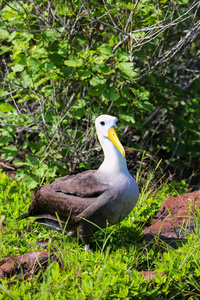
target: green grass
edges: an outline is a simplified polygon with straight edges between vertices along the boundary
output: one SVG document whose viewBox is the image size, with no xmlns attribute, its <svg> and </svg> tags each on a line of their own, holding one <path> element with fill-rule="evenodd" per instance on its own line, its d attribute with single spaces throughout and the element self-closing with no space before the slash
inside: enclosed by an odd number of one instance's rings
<svg viewBox="0 0 200 300">
<path fill-rule="evenodd" d="M 79 241 L 33 223 L 31 219 L 19 222 L 15 220 L 20 214 L 26 211 L 31 200 L 31 191 L 21 183 L 13 181 L 0 172 L 0 216 L 5 215 L 5 226 L 0 233 L 0 258 L 13 255 L 20 255 L 37 249 L 36 242 L 44 238 L 51 237 L 49 251 L 54 252 L 63 264 L 61 270 L 57 263 L 50 265 L 44 273 L 33 276 L 25 280 L 20 276 L 0 281 L 0 299 L 120 299 L 200 299 L 200 259 L 199 219 L 196 220 L 197 226 L 196 232 L 187 236 L 184 243 L 175 250 L 164 243 L 156 241 L 151 245 L 144 242 L 142 238 L 142 228 L 158 211 L 163 200 L 171 196 L 184 193 L 186 185 L 181 183 L 153 185 L 152 181 L 153 177 L 152 173 L 147 173 L 140 187 L 141 192 L 139 202 L 130 215 L 119 225 L 110 227 L 95 234 L 91 245 L 92 251 L 88 253 L 83 251 L 84 247 Z M 156 278 L 148 280 L 138 273 L 142 270 L 155 270 Z"/>
</svg>

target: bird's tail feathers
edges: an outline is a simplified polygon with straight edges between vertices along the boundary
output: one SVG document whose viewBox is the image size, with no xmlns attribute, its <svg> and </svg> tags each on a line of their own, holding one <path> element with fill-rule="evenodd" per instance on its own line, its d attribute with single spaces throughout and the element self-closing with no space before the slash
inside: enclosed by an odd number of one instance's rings
<svg viewBox="0 0 200 300">
<path fill-rule="evenodd" d="M 45 217 L 39 217 L 39 218 L 34 220 L 35 223 L 41 224 L 48 227 L 60 232 L 64 229 L 61 226 L 63 225 L 64 228 L 64 225 L 61 223 L 58 222 L 58 220 L 53 219 Z"/>
<path fill-rule="evenodd" d="M 65 231 L 65 232 L 68 236 L 72 236 L 76 235 L 76 230 L 70 226 L 65 222 L 50 215 L 46 214 L 42 215 L 34 215 L 37 219 L 34 220 L 34 222 L 48 227 L 55 230 L 59 232 L 61 232 Z M 17 218 L 17 220 L 21 220 L 30 217 L 29 213 L 28 212 L 21 215 Z"/>
<path fill-rule="evenodd" d="M 23 214 L 16 218 L 18 219 L 15 220 L 21 220 L 29 217 L 29 212 L 27 212 Z"/>
<path fill-rule="evenodd" d="M 37 216 L 38 218 L 33 222 L 46 226 L 59 232 L 61 232 L 65 231 L 66 234 L 70 236 L 72 235 L 76 235 L 74 228 L 69 228 L 67 224 L 67 227 L 65 222 L 61 220 L 48 215 L 43 215 L 45 216 Z"/>
</svg>

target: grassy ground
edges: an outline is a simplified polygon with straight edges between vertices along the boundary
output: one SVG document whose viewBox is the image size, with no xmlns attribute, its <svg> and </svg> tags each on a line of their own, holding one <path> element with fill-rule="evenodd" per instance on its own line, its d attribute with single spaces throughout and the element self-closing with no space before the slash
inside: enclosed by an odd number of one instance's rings
<svg viewBox="0 0 200 300">
<path fill-rule="evenodd" d="M 176 249 L 158 241 L 147 245 L 142 238 L 142 228 L 158 211 L 163 200 L 171 196 L 185 193 L 185 183 L 163 184 L 158 188 L 151 185 L 151 174 L 148 175 L 141 186 L 141 193 L 139 202 L 130 215 L 120 225 L 111 227 L 96 233 L 91 246 L 92 251 L 88 253 L 83 251 L 85 247 L 78 241 L 33 223 L 31 219 L 19 222 L 15 220 L 20 214 L 26 211 L 31 199 L 31 192 L 21 183 L 13 181 L 0 172 L 0 216 L 5 215 L 5 226 L 0 232 L 0 258 L 13 255 L 20 255 L 37 249 L 36 242 L 44 238 L 52 238 L 49 247 L 49 251 L 54 252 L 63 264 L 61 270 L 57 263 L 51 264 L 43 274 L 35 275 L 25 280 L 22 276 L 1 280 L 0 287 L 0 299 L 122 299 L 200 299 L 200 245 L 198 219 L 196 231 L 186 237 L 185 242 Z M 156 278 L 148 280 L 138 272 L 142 270 L 155 270 Z"/>
</svg>

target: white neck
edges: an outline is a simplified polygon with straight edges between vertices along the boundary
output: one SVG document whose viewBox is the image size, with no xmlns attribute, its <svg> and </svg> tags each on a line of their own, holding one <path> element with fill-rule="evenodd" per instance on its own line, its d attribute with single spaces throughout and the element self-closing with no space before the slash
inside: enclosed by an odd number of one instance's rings
<svg viewBox="0 0 200 300">
<path fill-rule="evenodd" d="M 103 138 L 103 140 L 98 134 L 99 140 L 100 142 L 104 152 L 104 160 L 97 172 L 99 173 L 102 172 L 105 174 L 115 174 L 121 172 L 125 173 L 128 172 L 127 168 L 126 159 L 124 158 L 123 157 L 121 153 L 113 143 L 107 138 Z"/>
</svg>

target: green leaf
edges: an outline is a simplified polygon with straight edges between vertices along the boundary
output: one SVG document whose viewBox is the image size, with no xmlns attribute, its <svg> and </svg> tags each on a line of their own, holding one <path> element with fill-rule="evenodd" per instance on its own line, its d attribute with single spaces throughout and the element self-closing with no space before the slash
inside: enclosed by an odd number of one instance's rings
<svg viewBox="0 0 200 300">
<path fill-rule="evenodd" d="M 37 168 L 37 169 L 33 171 L 33 175 L 34 174 L 39 177 L 42 178 L 44 177 L 46 172 L 47 172 L 48 168 L 49 167 L 45 164 L 43 164 L 43 166 L 39 168 Z"/>
<path fill-rule="evenodd" d="M 8 38 L 10 34 L 7 30 L 0 28 L 0 34 L 1 40 Z"/>
<path fill-rule="evenodd" d="M 7 103 L 3 103 L 1 104 L 0 105 L 0 112 L 11 112 L 15 110 L 11 104 Z"/>
<path fill-rule="evenodd" d="M 42 147 L 41 143 L 37 142 L 39 143 L 35 142 L 29 142 L 29 146 L 33 153 L 36 151 L 38 151 L 42 148 L 41 145 Z M 46 115 L 45 118 L 46 120 Z"/>
<path fill-rule="evenodd" d="M 22 72 L 24 70 L 24 66 L 20 64 L 16 64 L 16 65 L 12 67 L 13 72 Z"/>
<path fill-rule="evenodd" d="M 117 63 L 116 67 L 118 68 L 124 73 L 132 77 L 136 77 L 137 75 L 137 73 L 133 71 L 133 68 L 132 63 L 128 62 L 119 62 L 121 63 Z"/>
<path fill-rule="evenodd" d="M 56 40 L 59 35 L 59 34 L 60 33 L 55 30 L 50 28 L 46 28 L 48 29 L 44 30 L 41 36 L 45 39 L 44 40 L 48 41 L 52 41 L 52 42 Z"/>
<path fill-rule="evenodd" d="M 39 159 L 36 157 L 32 155 L 27 155 L 26 157 L 26 161 L 31 165 L 35 164 L 33 165 L 39 165 Z"/>
<path fill-rule="evenodd" d="M 114 87 L 107 87 L 106 89 L 105 87 L 103 94 L 104 98 L 108 100 L 113 101 L 117 100 L 119 97 L 119 95 L 116 88 Z"/>
<path fill-rule="evenodd" d="M 26 66 L 24 65 L 27 65 L 27 59 L 26 55 L 22 54 L 18 54 L 15 59 L 18 64 Z"/>
<path fill-rule="evenodd" d="M 117 50 L 115 54 L 117 59 L 121 61 L 130 61 L 130 56 L 127 52 L 122 49 L 117 49 Z"/>
<path fill-rule="evenodd" d="M 146 111 L 153 111 L 154 109 L 154 108 L 153 104 L 148 101 L 142 101 L 137 103 L 138 107 Z"/>
<path fill-rule="evenodd" d="M 64 61 L 64 64 L 71 67 L 79 67 L 83 65 L 83 60 L 81 59 L 72 59 Z"/>
<path fill-rule="evenodd" d="M 15 166 L 23 166 L 27 164 L 28 163 L 21 162 L 23 161 L 14 160 L 13 163 Z"/>
<path fill-rule="evenodd" d="M 57 67 L 62 66 L 63 66 L 63 57 L 57 53 L 50 53 L 48 57 L 53 64 L 54 65 L 59 66 Z"/>
<path fill-rule="evenodd" d="M 93 73 L 89 70 L 78 70 L 78 75 L 83 79 L 90 77 L 92 74 Z"/>
<path fill-rule="evenodd" d="M 126 99 L 123 98 L 125 97 L 119 97 L 113 104 L 113 106 L 117 107 L 120 112 L 121 108 L 119 107 L 127 107 L 127 103 Z"/>
<path fill-rule="evenodd" d="M 108 44 L 104 44 L 102 45 L 97 49 L 101 52 L 101 53 L 106 55 L 109 56 L 113 55 L 112 49 Z"/>
<path fill-rule="evenodd" d="M 98 64 L 102 64 L 104 61 L 105 60 L 109 57 L 108 56 L 104 54 L 98 56 L 97 55 L 93 57 L 94 63 Z"/>
<path fill-rule="evenodd" d="M 130 93 L 130 88 L 125 86 L 121 91 L 121 93 L 125 99 L 132 99 L 132 95 Z"/>
<path fill-rule="evenodd" d="M 119 114 L 119 118 L 129 123 L 135 124 L 133 123 L 135 123 L 135 119 L 133 114 L 129 113 L 125 114 Z"/>
<path fill-rule="evenodd" d="M 79 119 L 83 118 L 85 112 L 83 108 L 77 108 L 74 113 L 75 116 L 77 120 L 81 120 Z"/>
<path fill-rule="evenodd" d="M 97 76 L 99 75 L 95 76 L 90 80 L 90 84 L 94 86 L 97 86 L 98 84 L 102 84 L 101 85 L 106 83 L 106 79 L 105 79 L 101 76 Z"/>
<path fill-rule="evenodd" d="M 13 158 L 17 156 L 18 152 L 18 149 L 14 146 L 5 146 L 7 147 L 2 147 L 4 148 L 0 149 L 0 153 L 3 155 L 1 155 L 2 159 L 8 160 Z"/>
<path fill-rule="evenodd" d="M 0 55 L 2 55 L 4 53 L 12 51 L 11 50 L 11 48 L 7 46 L 3 45 L 0 47 L 1 53 L 0 51 Z"/>
<path fill-rule="evenodd" d="M 142 100 L 148 100 L 150 96 L 150 92 L 148 91 L 144 91 L 140 93 L 139 96 L 141 99 Z"/>
<path fill-rule="evenodd" d="M 6 135 L 8 136 L 0 136 L 0 147 L 4 146 L 10 143 L 11 142 L 13 142 L 13 137 L 10 135 Z"/>
<path fill-rule="evenodd" d="M 24 38 L 25 36 L 26 41 L 28 41 L 34 38 L 34 35 L 30 32 L 26 31 L 28 32 L 22 32 L 21 34 Z"/>
<path fill-rule="evenodd" d="M 110 69 L 112 68 L 107 66 L 104 64 L 105 63 L 101 64 L 98 66 L 94 66 L 93 69 L 94 70 L 98 72 L 98 73 L 107 74 L 114 73 L 114 70 Z"/>
<path fill-rule="evenodd" d="M 63 72 L 63 75 L 67 77 L 73 72 L 73 68 L 71 67 L 65 67 L 61 69 L 60 70 L 62 74 Z"/>
<path fill-rule="evenodd" d="M 133 58 L 135 56 L 142 59 L 144 61 L 147 59 L 146 54 L 144 52 L 140 51 L 135 51 L 133 54 Z"/>
<path fill-rule="evenodd" d="M 48 78 L 43 78 L 40 80 L 35 82 L 34 87 L 36 88 L 44 83 L 48 80 L 50 79 Z"/>
<path fill-rule="evenodd" d="M 103 92 L 104 88 L 105 87 L 97 87 L 99 88 L 95 88 L 89 89 L 88 93 L 93 96 L 101 96 Z"/>
<path fill-rule="evenodd" d="M 130 10 L 132 10 L 134 8 L 134 4 L 130 2 L 126 3 L 128 4 L 124 3 L 121 3 L 121 6 L 126 8 Z"/>
<path fill-rule="evenodd" d="M 13 19 L 15 17 L 16 13 L 12 11 L 9 11 L 3 14 L 3 19 L 6 20 L 10 20 L 10 22 L 12 18 Z"/>
<path fill-rule="evenodd" d="M 27 177 L 27 175 L 23 177 L 22 180 L 22 181 L 28 188 L 33 189 L 37 187 L 39 183 L 39 178 L 33 175 L 28 175 Z"/>
</svg>

